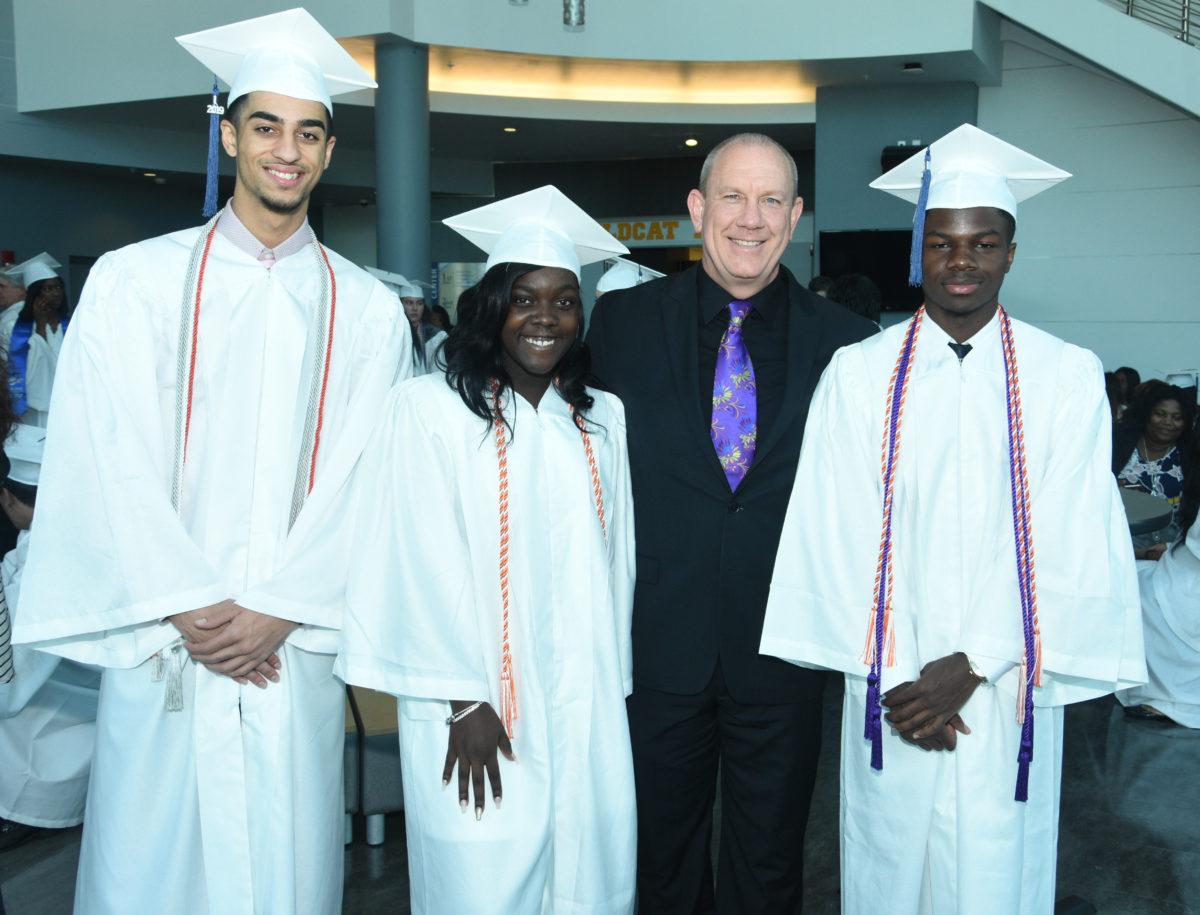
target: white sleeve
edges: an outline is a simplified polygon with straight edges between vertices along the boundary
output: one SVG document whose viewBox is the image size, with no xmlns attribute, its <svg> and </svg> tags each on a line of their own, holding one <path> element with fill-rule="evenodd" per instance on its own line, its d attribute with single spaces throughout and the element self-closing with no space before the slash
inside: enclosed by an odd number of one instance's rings
<svg viewBox="0 0 1200 915">
<path fill-rule="evenodd" d="M 361 512 L 353 536 L 341 649 L 335 670 L 344 680 L 393 694 L 432 699 L 486 698 L 499 708 L 487 674 L 472 572 L 481 559 L 472 555 L 460 502 L 478 482 L 463 467 L 455 436 L 436 431 L 429 415 L 408 395 L 421 380 L 397 386 L 381 422 L 356 471 L 355 484 Z"/>
<path fill-rule="evenodd" d="M 206 558 L 188 536 L 169 498 L 172 430 L 164 429 L 155 356 L 174 347 L 157 337 L 148 296 L 140 290 L 118 253 L 106 255 L 94 266 L 60 355 L 39 489 L 37 512 L 13 638 L 78 661 L 113 667 L 135 667 L 178 636 L 164 616 L 209 605 L 228 597 Z"/>
<path fill-rule="evenodd" d="M 39 334 L 35 333 L 31 335 L 25 375 L 26 400 L 30 408 L 43 412 L 48 412 L 55 376 L 58 357 L 58 352 L 53 343 L 46 340 Z"/>
<path fill-rule="evenodd" d="M 759 651 L 805 667 L 831 669 L 865 677 L 869 670 L 862 658 L 870 623 L 871 604 L 882 513 L 882 494 L 878 435 L 875 421 L 880 410 L 871 408 L 868 370 L 860 344 L 836 352 L 823 375 L 812 400 L 794 484 L 778 548 Z M 911 624 L 899 615 L 894 621 L 896 640 L 912 643 Z M 884 672 L 889 682 L 915 678 L 919 671 L 902 669 L 899 663 Z M 917 652 L 897 648 L 896 658 L 911 663 Z"/>
</svg>

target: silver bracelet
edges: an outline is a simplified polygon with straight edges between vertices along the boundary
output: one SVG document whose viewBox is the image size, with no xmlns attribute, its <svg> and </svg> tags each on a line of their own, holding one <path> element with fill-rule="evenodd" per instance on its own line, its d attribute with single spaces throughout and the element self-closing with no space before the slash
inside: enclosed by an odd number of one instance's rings
<svg viewBox="0 0 1200 915">
<path fill-rule="evenodd" d="M 465 718 L 484 704 L 482 700 L 475 702 L 456 713 L 454 713 L 446 718 L 445 722 L 447 726 L 457 723 Z"/>
</svg>

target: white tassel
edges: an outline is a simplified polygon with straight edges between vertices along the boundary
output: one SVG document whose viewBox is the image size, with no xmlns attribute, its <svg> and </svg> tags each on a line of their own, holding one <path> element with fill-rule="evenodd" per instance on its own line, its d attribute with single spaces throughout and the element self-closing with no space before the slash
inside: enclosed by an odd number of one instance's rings
<svg viewBox="0 0 1200 915">
<path fill-rule="evenodd" d="M 182 678 L 183 666 L 186 652 L 179 643 L 171 646 L 171 655 L 170 672 L 166 687 L 165 706 L 168 711 L 179 711 L 183 709 L 183 695 Z"/>
<path fill-rule="evenodd" d="M 151 678 L 152 682 L 159 682 L 163 680 L 165 673 L 165 661 L 162 651 L 155 654 L 152 658 Z"/>
</svg>

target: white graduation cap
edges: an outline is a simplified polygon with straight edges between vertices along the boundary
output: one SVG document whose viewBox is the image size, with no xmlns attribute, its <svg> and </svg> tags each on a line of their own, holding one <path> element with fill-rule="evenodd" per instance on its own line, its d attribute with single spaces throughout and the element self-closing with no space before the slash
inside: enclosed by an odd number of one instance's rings
<svg viewBox="0 0 1200 915">
<path fill-rule="evenodd" d="M 445 224 L 489 254 L 486 270 L 498 263 L 522 263 L 567 269 L 579 279 L 581 266 L 629 252 L 625 246 L 554 186 L 548 185 L 442 220 Z"/>
<path fill-rule="evenodd" d="M 976 207 L 996 207 L 1017 218 L 1017 202 L 1033 197 L 1072 175 L 970 124 L 963 124 L 870 183 L 870 187 L 882 190 L 916 204 L 910 283 L 920 286 L 920 256 L 926 209 L 964 209 Z"/>
<path fill-rule="evenodd" d="M 8 478 L 14 482 L 36 487 L 38 483 L 45 442 L 45 428 L 24 424 L 15 424 L 9 437 L 4 444 L 4 451 L 10 462 Z"/>
<path fill-rule="evenodd" d="M 34 257 L 8 268 L 5 272 L 16 281 L 27 287 L 33 283 L 42 280 L 58 278 L 56 271 L 62 265 L 45 251 Z"/>
<path fill-rule="evenodd" d="M 629 288 L 639 285 L 652 279 L 663 277 L 665 274 L 624 258 L 611 258 L 611 264 L 597 283 L 596 290 L 597 295 L 617 290 Z"/>
<path fill-rule="evenodd" d="M 432 284 L 414 280 L 410 280 L 400 274 L 383 270 L 379 268 L 367 266 L 365 270 L 402 298 L 425 298 L 424 288 L 432 288 Z"/>
<path fill-rule="evenodd" d="M 1184 388 L 1193 387 L 1200 387 L 1200 370 L 1194 369 L 1183 369 L 1181 370 L 1171 371 L 1164 373 L 1165 381 L 1168 384 Z"/>
<path fill-rule="evenodd" d="M 230 87 L 226 104 L 232 104 L 237 98 L 255 91 L 266 91 L 294 98 L 320 102 L 332 112 L 330 97 L 363 88 L 376 88 L 377 84 L 341 45 L 302 7 L 176 37 L 177 41 Z"/>
</svg>

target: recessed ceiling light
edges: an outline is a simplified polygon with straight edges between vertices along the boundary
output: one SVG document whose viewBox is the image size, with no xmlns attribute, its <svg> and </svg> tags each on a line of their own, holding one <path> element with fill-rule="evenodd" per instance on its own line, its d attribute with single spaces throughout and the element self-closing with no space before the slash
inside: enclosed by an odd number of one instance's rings
<svg viewBox="0 0 1200 915">
<path fill-rule="evenodd" d="M 507 133 L 515 133 L 517 130 L 517 128 L 509 126 L 510 127 L 503 127 L 503 131 Z"/>
<path fill-rule="evenodd" d="M 907 62 L 902 65 L 902 72 L 906 74 L 917 75 L 924 73 L 923 65 L 919 62 Z"/>
<path fill-rule="evenodd" d="M 689 137 L 684 141 L 684 145 L 688 147 L 694 147 L 698 145 L 699 140 L 693 137 Z"/>
<path fill-rule="evenodd" d="M 143 173 L 144 176 L 154 178 L 152 177 L 157 177 L 157 173 L 149 171 Z"/>
</svg>

